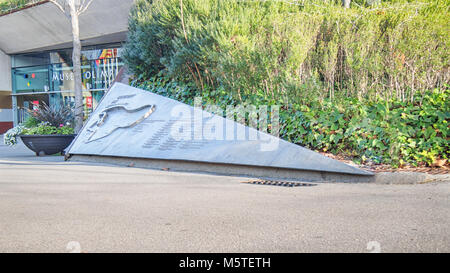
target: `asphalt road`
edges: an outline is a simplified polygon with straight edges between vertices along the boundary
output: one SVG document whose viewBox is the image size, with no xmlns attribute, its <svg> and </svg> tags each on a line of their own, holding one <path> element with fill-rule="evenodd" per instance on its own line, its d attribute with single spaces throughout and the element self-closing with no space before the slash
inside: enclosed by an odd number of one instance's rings
<svg viewBox="0 0 450 273">
<path fill-rule="evenodd" d="M 287 188 L 244 184 L 249 178 L 229 177 L 187 173 L 179 173 L 133 168 L 119 167 L 102 164 L 95 165 L 63 161 L 61 157 L 36 157 L 22 146 L 12 149 L 0 144 L 0 252 L 68 252 L 72 250 L 90 253 L 95 252 L 368 252 L 372 251 L 389 252 L 450 252 L 450 183 L 446 182 L 417 185 L 329 184 L 322 184 L 312 187 Z"/>
</svg>

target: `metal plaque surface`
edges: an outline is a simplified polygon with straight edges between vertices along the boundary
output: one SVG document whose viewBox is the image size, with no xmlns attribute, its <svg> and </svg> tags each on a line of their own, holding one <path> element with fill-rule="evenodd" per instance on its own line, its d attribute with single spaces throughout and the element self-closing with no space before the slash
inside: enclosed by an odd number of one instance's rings
<svg viewBox="0 0 450 273">
<path fill-rule="evenodd" d="M 297 145 L 293 144 L 271 135 L 246 126 L 239 123 L 168 98 L 146 91 L 128 86 L 117 82 L 105 96 L 69 149 L 67 154 L 80 155 L 90 155 L 187 161 L 269 167 L 364 175 L 371 175 L 371 173 L 332 159 Z"/>
</svg>

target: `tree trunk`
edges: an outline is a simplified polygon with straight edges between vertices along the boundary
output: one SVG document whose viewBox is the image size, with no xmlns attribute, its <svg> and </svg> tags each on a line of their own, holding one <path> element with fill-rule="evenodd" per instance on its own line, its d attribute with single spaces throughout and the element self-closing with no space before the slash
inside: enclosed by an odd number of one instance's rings
<svg viewBox="0 0 450 273">
<path fill-rule="evenodd" d="M 79 133 L 83 126 L 84 114 L 84 110 L 82 89 L 81 66 L 81 43 L 79 33 L 79 20 L 77 12 L 74 1 L 69 1 L 71 22 L 72 24 L 73 46 L 73 53 L 72 57 L 73 65 L 74 81 L 75 103 L 75 112 L 74 110 L 75 118 L 75 133 Z"/>
<path fill-rule="evenodd" d="M 351 0 L 342 0 L 342 6 L 345 8 L 350 8 L 350 6 Z"/>
</svg>

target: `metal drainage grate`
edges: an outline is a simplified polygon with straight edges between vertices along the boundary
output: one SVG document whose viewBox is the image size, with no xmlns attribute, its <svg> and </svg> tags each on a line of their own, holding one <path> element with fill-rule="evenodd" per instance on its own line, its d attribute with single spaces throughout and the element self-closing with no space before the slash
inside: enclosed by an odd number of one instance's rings
<svg viewBox="0 0 450 273">
<path fill-rule="evenodd" d="M 274 186 L 289 187 L 308 187 L 317 186 L 317 184 L 306 183 L 296 182 L 287 182 L 279 181 L 261 180 L 252 180 L 254 181 L 249 181 L 243 182 L 241 182 L 245 184 L 264 185 Z"/>
</svg>

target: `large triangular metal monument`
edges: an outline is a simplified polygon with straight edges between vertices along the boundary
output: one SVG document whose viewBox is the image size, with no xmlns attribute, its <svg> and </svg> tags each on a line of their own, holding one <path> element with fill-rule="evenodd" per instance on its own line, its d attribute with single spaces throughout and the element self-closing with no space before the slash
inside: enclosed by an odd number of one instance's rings
<svg viewBox="0 0 450 273">
<path fill-rule="evenodd" d="M 188 163 L 182 170 L 197 170 L 224 173 L 218 170 L 236 170 L 237 165 L 248 171 L 241 171 L 236 174 L 253 175 L 252 168 L 264 170 L 270 176 L 270 171 L 277 173 L 287 170 L 297 172 L 293 178 L 301 178 L 302 173 L 329 173 L 370 177 L 371 173 L 321 155 L 315 152 L 268 134 L 243 125 L 239 123 L 168 98 L 120 83 L 115 83 L 102 100 L 66 153 L 71 157 L 79 156 L 90 157 L 95 156 L 96 160 L 108 159 L 130 159 L 166 162 L 177 162 L 179 167 L 183 163 Z"/>
</svg>

